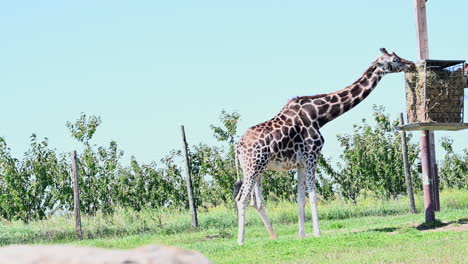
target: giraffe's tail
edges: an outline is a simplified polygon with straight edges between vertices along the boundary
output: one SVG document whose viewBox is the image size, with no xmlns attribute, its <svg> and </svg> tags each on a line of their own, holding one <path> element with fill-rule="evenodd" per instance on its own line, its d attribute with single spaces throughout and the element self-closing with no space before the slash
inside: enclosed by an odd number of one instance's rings
<svg viewBox="0 0 468 264">
<path fill-rule="evenodd" d="M 234 194 L 234 200 L 237 201 L 237 197 L 239 194 L 243 183 L 241 179 L 240 181 L 236 182 L 235 186 L 234 187 L 233 196 Z"/>
<path fill-rule="evenodd" d="M 239 169 L 239 167 L 238 152 L 236 148 L 235 153 L 235 165 L 237 178 L 237 182 L 241 181 L 240 180 Z"/>
<path fill-rule="evenodd" d="M 243 182 L 242 181 L 240 178 L 239 167 L 240 163 L 239 165 L 238 152 L 236 148 L 235 153 L 235 163 L 237 178 L 237 180 L 235 184 L 233 192 L 234 196 L 234 199 L 236 199 L 239 193 Z"/>
</svg>

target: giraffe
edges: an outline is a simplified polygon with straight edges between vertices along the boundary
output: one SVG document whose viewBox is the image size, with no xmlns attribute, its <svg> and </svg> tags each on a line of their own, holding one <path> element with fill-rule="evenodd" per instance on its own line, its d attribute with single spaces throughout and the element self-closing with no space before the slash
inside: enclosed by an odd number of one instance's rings
<svg viewBox="0 0 468 264">
<path fill-rule="evenodd" d="M 269 120 L 249 128 L 241 138 L 236 145 L 236 166 L 241 168 L 244 176 L 243 181 L 238 180 L 235 186 L 234 194 L 237 206 L 238 218 L 238 237 L 237 242 L 240 246 L 244 243 L 245 225 L 245 209 L 250 198 L 251 205 L 256 209 L 268 232 L 271 239 L 275 239 L 276 235 L 266 214 L 261 186 L 262 172 L 266 169 L 281 171 L 297 169 L 297 195 L 299 230 L 299 238 L 305 238 L 304 224 L 306 197 L 306 186 L 312 212 L 313 232 L 314 236 L 319 237 L 320 231 L 317 210 L 317 196 L 315 188 L 315 169 L 318 156 L 324 143 L 324 139 L 319 130 L 327 123 L 348 111 L 368 96 L 385 74 L 404 71 L 415 66 L 413 62 L 403 59 L 394 53 L 389 54 L 386 49 L 381 48 L 382 55 L 378 57 L 357 81 L 343 89 L 332 93 L 309 96 L 302 96 L 291 99 L 276 116 Z"/>
</svg>

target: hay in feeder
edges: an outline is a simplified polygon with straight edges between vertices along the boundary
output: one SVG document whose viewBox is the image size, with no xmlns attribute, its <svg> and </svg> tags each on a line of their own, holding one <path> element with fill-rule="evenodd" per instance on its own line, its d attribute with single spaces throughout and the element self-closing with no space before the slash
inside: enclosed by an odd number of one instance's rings
<svg viewBox="0 0 468 264">
<path fill-rule="evenodd" d="M 456 123 L 463 122 L 462 118 L 463 110 L 463 88 L 466 81 L 461 69 L 455 70 L 450 70 L 442 68 L 430 67 L 427 64 L 417 65 L 416 69 L 405 74 L 406 84 L 406 91 L 408 123 Z"/>
</svg>

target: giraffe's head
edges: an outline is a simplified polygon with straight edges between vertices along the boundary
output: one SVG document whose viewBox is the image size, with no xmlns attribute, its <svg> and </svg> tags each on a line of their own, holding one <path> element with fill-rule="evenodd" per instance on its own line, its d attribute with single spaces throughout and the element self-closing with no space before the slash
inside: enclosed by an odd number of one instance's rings
<svg viewBox="0 0 468 264">
<path fill-rule="evenodd" d="M 375 63 L 377 67 L 381 68 L 384 73 L 391 73 L 400 72 L 404 71 L 409 70 L 415 67 L 415 64 L 411 61 L 402 58 L 397 55 L 393 52 L 392 54 L 389 54 L 385 48 L 381 48 L 380 51 L 382 52 L 382 56 L 378 57 Z"/>
</svg>

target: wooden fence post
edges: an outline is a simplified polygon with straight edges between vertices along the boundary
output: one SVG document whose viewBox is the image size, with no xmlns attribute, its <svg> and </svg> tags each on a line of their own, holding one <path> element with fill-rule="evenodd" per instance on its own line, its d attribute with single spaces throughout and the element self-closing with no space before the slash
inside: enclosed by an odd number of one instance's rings
<svg viewBox="0 0 468 264">
<path fill-rule="evenodd" d="M 407 188 L 407 193 L 409 198 L 409 202 L 411 213 L 416 213 L 414 197 L 412 183 L 410 168 L 408 158 L 407 146 L 406 137 L 406 132 L 405 130 L 401 130 L 400 132 L 402 144 L 402 150 L 404 167 L 406 184 Z M 399 122 L 400 126 L 404 126 L 404 122 L 403 113 L 400 113 L 400 118 Z"/>
<path fill-rule="evenodd" d="M 71 156 L 72 167 L 72 171 L 74 187 L 74 210 L 75 220 L 76 228 L 75 226 L 77 236 L 80 240 L 83 238 L 82 233 L 81 219 L 80 212 L 80 203 L 79 192 L 78 177 L 78 173 L 77 156 L 76 151 L 72 151 Z"/>
<path fill-rule="evenodd" d="M 193 192 L 192 187 L 192 182 L 190 173 L 189 160 L 188 149 L 185 134 L 184 126 L 182 124 L 181 129 L 183 145 L 183 149 L 185 162 L 185 176 L 186 180 L 189 203 L 192 221 L 192 227 L 197 229 L 198 225 L 197 213 L 196 211 Z"/>
</svg>

